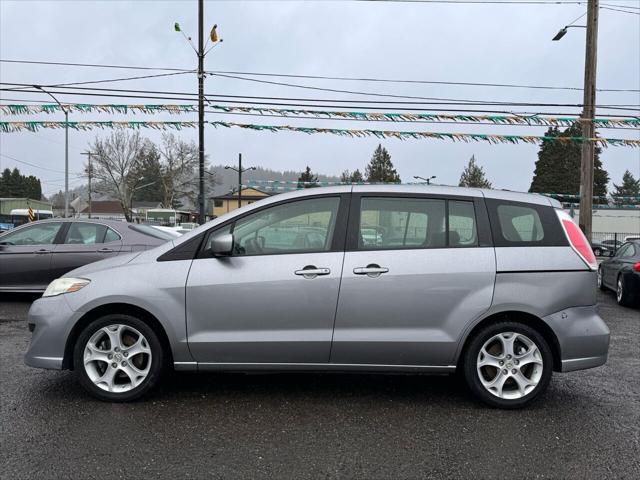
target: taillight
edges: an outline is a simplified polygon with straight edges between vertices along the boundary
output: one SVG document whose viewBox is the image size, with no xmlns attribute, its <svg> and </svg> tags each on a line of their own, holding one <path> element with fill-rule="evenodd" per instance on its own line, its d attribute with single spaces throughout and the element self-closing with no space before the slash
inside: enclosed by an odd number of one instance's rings
<svg viewBox="0 0 640 480">
<path fill-rule="evenodd" d="M 589 267 L 591 270 L 597 270 L 597 261 L 589 243 L 583 233 L 570 216 L 565 212 L 560 210 L 556 210 L 557 212 L 566 235 L 572 248 Z"/>
<path fill-rule="evenodd" d="M 634 264 L 633 267 L 632 267 L 635 272 L 640 272 L 640 262 L 638 262 Z"/>
</svg>

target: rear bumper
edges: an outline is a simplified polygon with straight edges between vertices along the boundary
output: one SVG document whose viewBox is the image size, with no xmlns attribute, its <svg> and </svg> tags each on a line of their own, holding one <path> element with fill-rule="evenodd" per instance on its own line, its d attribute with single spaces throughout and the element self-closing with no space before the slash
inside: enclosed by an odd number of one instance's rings
<svg viewBox="0 0 640 480">
<path fill-rule="evenodd" d="M 598 314 L 594 305 L 586 307 L 575 307 L 563 310 L 548 316 L 543 319 L 553 330 L 559 343 L 561 358 L 561 371 L 566 372 L 591 368 L 606 364 L 608 353 L 610 334 L 609 328 Z"/>
</svg>

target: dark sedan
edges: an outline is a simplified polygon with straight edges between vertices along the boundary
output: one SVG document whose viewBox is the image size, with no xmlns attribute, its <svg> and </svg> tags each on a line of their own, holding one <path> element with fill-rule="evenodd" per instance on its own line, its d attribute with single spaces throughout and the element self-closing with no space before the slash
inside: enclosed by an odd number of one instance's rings
<svg viewBox="0 0 640 480">
<path fill-rule="evenodd" d="M 174 238 L 170 235 L 146 225 L 139 225 L 118 221 L 79 219 L 51 219 L 29 223 L 0 234 L 0 291 L 25 292 L 42 292 L 52 280 L 80 266 L 117 255 L 149 249 Z"/>
<path fill-rule="evenodd" d="M 620 305 L 627 306 L 637 306 L 640 302 L 640 241 L 632 241 L 623 244 L 612 258 L 602 261 L 598 270 L 598 285 L 602 290 L 611 289 L 615 291 L 617 300 Z"/>
</svg>

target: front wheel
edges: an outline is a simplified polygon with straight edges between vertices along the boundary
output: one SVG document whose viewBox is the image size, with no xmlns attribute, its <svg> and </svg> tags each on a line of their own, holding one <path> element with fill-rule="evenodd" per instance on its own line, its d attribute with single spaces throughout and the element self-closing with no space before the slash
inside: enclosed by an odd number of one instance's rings
<svg viewBox="0 0 640 480">
<path fill-rule="evenodd" d="M 553 358 L 551 349 L 543 337 L 533 328 L 523 323 L 507 321 L 489 325 L 479 330 L 470 341 L 463 360 L 465 379 L 472 392 L 481 400 L 490 406 L 508 409 L 521 408 L 535 400 L 546 390 L 552 376 Z"/>
<path fill-rule="evenodd" d="M 119 402 L 132 401 L 142 396 L 157 384 L 162 372 L 163 360 L 162 345 L 154 331 L 144 322 L 136 317 L 120 314 L 111 314 L 93 321 L 80 334 L 74 349 L 74 369 L 81 385 L 93 396 L 104 401 Z"/>
<path fill-rule="evenodd" d="M 597 271 L 597 285 L 600 290 L 606 290 L 606 288 L 603 281 L 603 276 L 602 267 L 599 267 Z"/>
</svg>

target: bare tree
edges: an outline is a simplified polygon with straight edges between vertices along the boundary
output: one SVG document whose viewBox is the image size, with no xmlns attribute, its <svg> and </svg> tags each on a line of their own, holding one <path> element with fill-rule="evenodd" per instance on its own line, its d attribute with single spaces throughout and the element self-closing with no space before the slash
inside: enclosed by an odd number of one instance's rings
<svg viewBox="0 0 640 480">
<path fill-rule="evenodd" d="M 172 208 L 182 198 L 188 198 L 191 203 L 196 204 L 198 185 L 196 174 L 198 166 L 198 148 L 193 141 L 188 143 L 176 138 L 174 134 L 170 133 L 162 135 L 162 142 L 159 149 L 161 164 L 161 177 L 163 196 L 163 207 Z"/>
<path fill-rule="evenodd" d="M 131 133 L 123 130 L 118 130 L 103 139 L 98 136 L 90 147 L 93 153 L 92 162 L 92 173 L 97 185 L 96 189 L 117 199 L 121 205 L 127 221 L 131 221 L 131 213 L 132 201 L 135 190 L 141 183 L 141 165 L 143 152 L 147 144 L 138 132 Z"/>
</svg>

